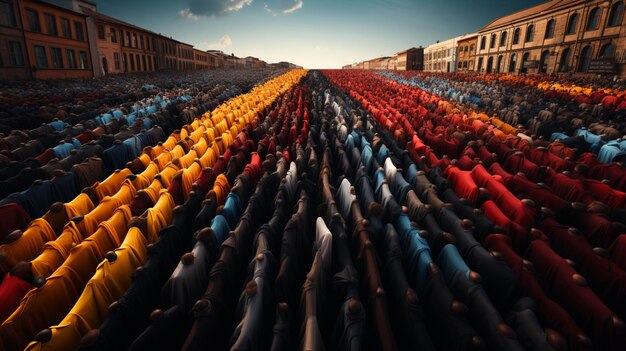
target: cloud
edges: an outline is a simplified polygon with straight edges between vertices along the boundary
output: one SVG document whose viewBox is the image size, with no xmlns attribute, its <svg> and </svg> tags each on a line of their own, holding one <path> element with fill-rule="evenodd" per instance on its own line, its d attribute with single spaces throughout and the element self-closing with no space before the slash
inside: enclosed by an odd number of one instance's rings
<svg viewBox="0 0 626 351">
<path fill-rule="evenodd" d="M 180 10 L 178 13 L 179 16 L 185 18 L 192 20 L 198 20 L 199 18 L 198 16 L 193 14 L 188 7 L 187 9 Z"/>
<path fill-rule="evenodd" d="M 223 50 L 232 45 L 232 41 L 231 37 L 227 34 L 225 34 L 216 42 L 201 42 L 196 45 L 199 49 L 204 50 Z"/>
<path fill-rule="evenodd" d="M 287 8 L 283 8 L 283 13 L 288 14 L 292 13 L 302 8 L 303 6 L 303 1 L 301 0 L 295 0 L 293 5 L 292 6 Z"/>
<path fill-rule="evenodd" d="M 189 0 L 189 7 L 178 12 L 179 16 L 187 18 L 192 20 L 196 20 L 200 17 L 217 17 L 222 16 L 230 12 L 235 12 L 240 10 L 246 6 L 250 6 L 253 2 L 253 0 Z"/>
<path fill-rule="evenodd" d="M 264 5 L 264 10 L 273 16 L 278 16 L 280 13 L 285 14 L 290 14 L 295 12 L 303 7 L 303 0 L 281 0 L 281 4 L 278 6 L 279 10 L 274 10 L 274 6 L 271 6 L 266 3 Z"/>
</svg>

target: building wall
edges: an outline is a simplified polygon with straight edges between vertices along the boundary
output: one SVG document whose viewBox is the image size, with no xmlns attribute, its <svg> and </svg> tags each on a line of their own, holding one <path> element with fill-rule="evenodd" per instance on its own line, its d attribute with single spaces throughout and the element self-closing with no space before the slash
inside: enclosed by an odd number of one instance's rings
<svg viewBox="0 0 626 351">
<path fill-rule="evenodd" d="M 194 70 L 194 61 L 193 46 L 187 44 L 181 43 L 177 43 L 176 47 L 176 51 L 177 63 L 176 69 L 180 71 L 190 70 Z"/>
<path fill-rule="evenodd" d="M 18 12 L 18 7 L 15 0 L 0 1 L 2 15 L 2 19 L 7 18 L 7 22 L 0 22 L 0 79 L 5 80 L 25 79 L 30 77 L 28 58 L 26 54 L 26 49 L 22 32 L 22 22 Z"/>
<path fill-rule="evenodd" d="M 477 57 L 475 65 L 479 71 L 522 73 L 572 73 L 579 72 L 586 73 L 589 60 L 583 59 L 583 51 L 591 51 L 591 60 L 602 59 L 601 50 L 607 49 L 606 45 L 613 45 L 615 54 L 616 74 L 626 76 L 625 62 L 626 58 L 626 33 L 624 27 L 624 13 L 621 14 L 621 22 L 616 26 L 607 26 L 612 7 L 624 1 L 590 0 L 571 1 L 570 6 L 541 14 L 531 13 L 510 24 L 493 28 L 488 26 L 479 32 Z M 597 29 L 586 30 L 591 10 L 598 8 L 600 12 Z M 573 34 L 568 33 L 568 24 L 574 14 L 578 14 L 578 21 Z M 554 21 L 554 36 L 546 38 L 546 31 L 550 20 Z M 533 40 L 525 40 L 531 26 L 534 30 Z M 490 47 L 490 39 L 495 35 L 497 41 L 494 47 Z M 515 30 L 519 30 L 519 42 L 514 42 Z M 500 46 L 503 33 L 507 33 L 505 41 Z M 484 37 L 485 47 L 480 47 Z"/>
<path fill-rule="evenodd" d="M 431 72 L 455 72 L 456 52 L 456 39 L 450 39 L 443 42 L 437 43 L 429 46 L 424 49 L 424 71 Z"/>
<path fill-rule="evenodd" d="M 86 19 L 83 15 L 41 2 L 24 0 L 19 2 L 19 10 L 21 14 L 21 20 L 24 25 L 24 34 L 28 61 L 31 65 L 32 77 L 38 79 L 61 78 L 88 78 L 93 76 L 92 65 L 88 39 Z M 69 23 L 69 37 L 64 37 L 62 19 L 67 19 Z M 38 19 L 39 28 L 33 28 L 28 20 L 29 13 L 33 14 L 33 18 Z M 56 33 L 50 31 L 45 14 L 51 15 L 53 20 L 51 21 L 52 27 L 56 29 Z M 78 24 L 81 34 L 77 34 L 76 22 Z M 36 51 L 39 59 L 36 59 Z"/>
<path fill-rule="evenodd" d="M 457 46 L 457 53 L 456 68 L 457 72 L 463 72 L 474 71 L 474 68 L 476 52 L 477 36 L 464 39 L 458 41 Z"/>
<path fill-rule="evenodd" d="M 195 49 L 193 50 L 194 54 L 194 69 L 198 70 L 209 69 L 209 54 L 203 51 L 202 51 Z"/>
</svg>

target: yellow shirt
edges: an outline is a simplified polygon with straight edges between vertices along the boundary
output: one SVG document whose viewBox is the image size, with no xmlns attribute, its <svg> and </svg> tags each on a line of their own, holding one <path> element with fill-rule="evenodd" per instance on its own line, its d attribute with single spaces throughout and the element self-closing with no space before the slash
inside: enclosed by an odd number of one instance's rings
<svg viewBox="0 0 626 351">
<path fill-rule="evenodd" d="M 65 227 L 63 232 L 56 240 L 46 243 L 40 255 L 31 261 L 33 275 L 36 277 L 40 276 L 46 278 L 50 276 L 57 268 L 61 266 L 70 254 L 72 248 L 79 244 L 83 240 L 83 236 L 79 229 L 73 221 L 70 221 Z"/>
<path fill-rule="evenodd" d="M 126 168 L 115 172 L 102 182 L 95 188 L 95 191 L 99 200 L 101 200 L 107 196 L 111 196 L 117 192 L 120 188 L 125 180 L 127 175 L 131 174 L 130 170 Z"/>
<path fill-rule="evenodd" d="M 30 261 L 39 255 L 45 243 L 56 239 L 56 234 L 48 222 L 40 218 L 32 221 L 27 229 L 22 234 L 22 236 L 13 242 L 8 244 L 0 245 L 0 252 L 2 252 L 6 255 L 7 261 L 7 265 L 0 268 L 5 273 L 9 271 L 13 266 L 15 264 L 21 261 Z"/>
<path fill-rule="evenodd" d="M 166 190 L 162 190 L 159 199 L 156 203 L 155 206 L 147 210 L 147 237 L 149 242 L 152 243 L 158 239 L 158 234 L 161 229 L 169 225 L 173 218 L 173 209 L 175 206 L 174 200 L 170 193 Z"/>
</svg>

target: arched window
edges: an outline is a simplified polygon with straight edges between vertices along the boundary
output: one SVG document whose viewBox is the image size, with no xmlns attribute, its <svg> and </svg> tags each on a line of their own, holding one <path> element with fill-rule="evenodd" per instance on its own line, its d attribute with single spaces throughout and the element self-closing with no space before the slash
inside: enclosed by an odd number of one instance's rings
<svg viewBox="0 0 626 351">
<path fill-rule="evenodd" d="M 567 49 L 564 49 L 561 55 L 561 57 L 559 65 L 559 71 L 561 72 L 565 72 L 569 71 L 569 69 L 571 58 L 572 52 L 570 48 L 565 48 Z"/>
<path fill-rule="evenodd" d="M 623 1 L 619 1 L 612 5 L 609 16 L 609 18 L 607 26 L 609 27 L 620 26 L 623 20 L 624 8 L 624 3 Z"/>
<path fill-rule="evenodd" d="M 556 21 L 554 19 L 550 19 L 547 24 L 545 34 L 545 39 L 549 39 L 554 37 Z"/>
<path fill-rule="evenodd" d="M 487 73 L 491 73 L 493 68 L 493 56 L 490 56 L 487 61 L 487 65 L 486 70 Z"/>
<path fill-rule="evenodd" d="M 520 32 L 521 32 L 520 28 L 516 28 L 514 32 L 513 41 L 513 43 L 511 44 L 515 45 L 519 44 L 520 36 Z"/>
<path fill-rule="evenodd" d="M 500 40 L 500 46 L 505 46 L 506 44 L 507 36 L 507 32 L 503 32 L 501 35 Z"/>
<path fill-rule="evenodd" d="M 517 59 L 517 54 L 512 54 L 510 58 L 509 65 L 508 73 L 514 73 L 516 67 Z"/>
<path fill-rule="evenodd" d="M 578 71 L 581 72 L 588 72 L 590 64 L 592 57 L 592 47 L 590 46 L 585 46 L 581 51 L 578 67 Z"/>
<path fill-rule="evenodd" d="M 540 58 L 539 69 L 539 73 L 547 73 L 549 55 L 550 55 L 549 51 L 548 50 L 544 50 L 546 51 L 543 51 Z"/>
<path fill-rule="evenodd" d="M 497 60 L 496 73 L 500 73 L 504 71 L 503 66 L 504 61 L 503 59 L 503 55 L 499 55 Z"/>
<path fill-rule="evenodd" d="M 469 48 L 470 55 L 471 53 L 472 55 L 475 51 L 475 45 L 473 44 L 471 44 Z"/>
<path fill-rule="evenodd" d="M 534 39 L 534 25 L 529 25 L 527 29 L 525 41 L 528 42 L 532 42 Z"/>
<path fill-rule="evenodd" d="M 609 43 L 601 47 L 600 52 L 599 58 L 603 59 L 607 59 L 614 58 L 615 56 L 615 46 Z"/>
<path fill-rule="evenodd" d="M 575 34 L 577 31 L 578 24 L 580 16 L 578 13 L 575 13 L 569 17 L 566 33 L 566 34 L 570 35 L 571 34 Z"/>
<path fill-rule="evenodd" d="M 480 50 L 484 50 L 486 46 L 486 38 L 484 35 L 481 39 L 480 48 Z"/>
<path fill-rule="evenodd" d="M 490 48 L 495 48 L 497 38 L 496 34 L 492 34 L 490 44 Z"/>
<path fill-rule="evenodd" d="M 590 11 L 587 21 L 586 30 L 589 31 L 598 29 L 600 13 L 600 8 L 596 7 Z"/>
<path fill-rule="evenodd" d="M 477 71 L 481 72 L 483 65 L 483 57 L 479 57 L 477 65 Z"/>
<path fill-rule="evenodd" d="M 527 69 L 525 66 L 527 61 L 528 61 L 530 54 L 531 53 L 525 52 L 522 57 L 520 70 L 522 73 L 526 73 Z"/>
</svg>

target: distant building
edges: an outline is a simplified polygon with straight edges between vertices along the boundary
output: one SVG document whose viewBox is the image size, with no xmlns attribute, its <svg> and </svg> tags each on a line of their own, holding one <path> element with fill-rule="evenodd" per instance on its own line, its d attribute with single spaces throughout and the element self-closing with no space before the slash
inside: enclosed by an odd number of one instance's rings
<svg viewBox="0 0 626 351">
<path fill-rule="evenodd" d="M 207 52 L 195 49 L 193 49 L 194 55 L 194 69 L 197 70 L 208 69 L 210 68 L 209 61 L 209 55 Z"/>
<path fill-rule="evenodd" d="M 445 41 L 436 43 L 428 46 L 424 49 L 424 71 L 431 72 L 455 72 L 456 52 L 456 37 Z"/>
<path fill-rule="evenodd" d="M 23 23 L 17 3 L 18 0 L 0 1 L 0 79 L 25 79 L 31 77 L 31 66 L 30 61 L 27 55 L 23 32 Z"/>
<path fill-rule="evenodd" d="M 394 69 L 402 71 L 411 70 L 424 70 L 424 49 L 420 47 L 421 48 L 411 48 L 400 52 L 395 54 L 394 56 L 396 63 Z"/>
<path fill-rule="evenodd" d="M 468 34 L 457 38 L 456 70 L 458 72 L 463 72 L 474 71 L 475 59 L 476 54 L 477 36 L 477 32 L 472 34 Z"/>
</svg>

